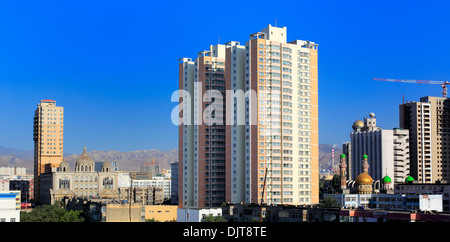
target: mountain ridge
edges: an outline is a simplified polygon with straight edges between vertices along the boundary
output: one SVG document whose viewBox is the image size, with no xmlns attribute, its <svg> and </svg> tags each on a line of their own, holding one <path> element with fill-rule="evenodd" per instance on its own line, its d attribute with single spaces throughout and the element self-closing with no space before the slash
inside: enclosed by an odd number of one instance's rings
<svg viewBox="0 0 450 242">
<path fill-rule="evenodd" d="M 138 171 L 141 165 L 146 162 L 159 162 L 162 169 L 170 169 L 170 164 L 178 161 L 178 148 L 173 148 L 173 149 L 166 151 L 155 149 L 128 151 L 116 151 L 112 150 L 108 151 L 104 151 L 98 150 L 88 151 L 88 155 L 91 156 L 94 162 L 102 162 L 107 158 L 109 162 L 118 162 L 119 171 Z M 34 164 L 34 151 L 29 151 L 21 150 L 0 146 L 0 167 L 22 167 L 26 168 L 28 174 L 33 174 Z M 331 150 L 334 145 L 326 144 L 319 144 L 319 165 L 325 167 L 331 160 Z M 76 160 L 82 153 L 77 154 L 68 154 L 64 155 L 65 160 L 69 163 L 70 170 L 74 168 Z M 339 161 L 339 156 L 342 152 L 341 147 L 336 145 L 335 150 L 335 163 Z"/>
</svg>

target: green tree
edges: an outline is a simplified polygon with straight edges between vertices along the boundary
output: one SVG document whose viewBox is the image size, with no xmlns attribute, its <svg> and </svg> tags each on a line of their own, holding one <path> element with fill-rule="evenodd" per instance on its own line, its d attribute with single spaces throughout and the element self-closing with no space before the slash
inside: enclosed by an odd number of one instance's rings
<svg viewBox="0 0 450 242">
<path fill-rule="evenodd" d="M 340 207 L 340 204 L 338 200 L 332 196 L 325 196 L 322 201 L 321 207 Z"/>
<path fill-rule="evenodd" d="M 81 215 L 83 211 L 72 211 L 74 210 L 67 211 L 63 208 L 57 205 L 42 205 L 35 208 L 30 212 L 21 212 L 20 217 L 21 215 L 21 222 L 83 222 L 86 220 Z"/>
<path fill-rule="evenodd" d="M 209 215 L 203 218 L 202 221 L 203 222 L 227 222 L 226 219 L 225 219 L 221 216 L 214 216 L 211 214 L 209 214 Z"/>
<path fill-rule="evenodd" d="M 161 222 L 153 218 L 149 219 L 145 219 L 145 222 Z"/>
</svg>

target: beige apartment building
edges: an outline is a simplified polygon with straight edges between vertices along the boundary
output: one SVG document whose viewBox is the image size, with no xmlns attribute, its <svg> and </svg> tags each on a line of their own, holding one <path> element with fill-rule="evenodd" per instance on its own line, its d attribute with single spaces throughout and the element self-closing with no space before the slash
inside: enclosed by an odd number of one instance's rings
<svg viewBox="0 0 450 242">
<path fill-rule="evenodd" d="M 220 103 L 215 100 L 225 96 L 225 45 L 210 46 L 209 51 L 202 51 L 198 53 L 198 57 L 193 61 L 187 58 L 180 59 L 179 69 L 180 89 L 188 92 L 190 96 L 189 101 L 186 97 L 180 105 L 185 105 L 183 111 L 184 117 L 190 116 L 189 123 L 184 123 L 179 126 L 179 160 L 184 162 L 179 162 L 180 206 L 185 207 L 193 207 L 197 208 L 210 207 L 219 207 L 225 200 L 225 128 L 224 121 L 225 103 Z M 214 112 L 207 112 L 214 109 Z"/>
<path fill-rule="evenodd" d="M 248 113 L 256 109 L 256 122 L 246 123 L 245 164 L 245 188 L 245 202 L 257 203 L 261 201 L 265 177 L 266 181 L 263 202 L 270 204 L 311 204 L 319 202 L 319 175 L 318 160 L 319 156 L 318 141 L 318 63 L 317 45 L 313 42 L 300 40 L 287 42 L 287 27 L 279 28 L 270 25 L 261 31 L 250 35 L 250 39 L 246 44 L 246 91 L 253 90 L 257 92 L 257 104 L 250 107 L 250 102 L 246 102 L 246 116 L 251 118 L 254 113 Z"/>
<path fill-rule="evenodd" d="M 34 194 L 35 202 L 39 204 L 40 200 L 40 174 L 51 171 L 51 167 L 59 167 L 59 165 L 63 160 L 64 121 L 64 108 L 60 106 L 56 106 L 56 101 L 47 99 L 45 99 L 40 101 L 36 110 L 35 109 L 34 126 L 34 133 L 33 138 L 34 142 L 34 177 L 35 181 L 34 188 Z"/>
<path fill-rule="evenodd" d="M 197 123 L 202 117 L 200 111 L 215 105 L 215 120 L 222 119 L 225 125 L 191 125 L 181 124 L 179 131 L 179 206 L 200 208 L 209 207 L 216 207 L 224 202 L 234 202 L 260 203 L 263 198 L 264 203 L 273 204 L 310 204 L 319 202 L 318 149 L 318 63 L 317 46 L 314 42 L 298 40 L 287 42 L 287 28 L 269 26 L 261 31 L 250 35 L 250 39 L 243 45 L 236 41 L 211 46 L 209 51 L 200 52 L 195 62 L 188 58 L 180 59 L 179 74 L 180 89 L 190 93 L 189 98 L 185 95 L 180 102 L 183 118 Z M 199 95 L 210 89 L 217 90 L 223 96 L 224 104 L 212 103 L 210 98 L 201 100 Z"/>
<path fill-rule="evenodd" d="M 420 183 L 433 183 L 444 180 L 449 182 L 450 174 L 450 115 L 449 117 L 450 102 L 448 98 L 427 96 L 420 98 L 419 102 L 414 101 L 400 105 L 400 127 L 409 130 L 410 138 L 410 171 L 413 178 Z"/>
</svg>

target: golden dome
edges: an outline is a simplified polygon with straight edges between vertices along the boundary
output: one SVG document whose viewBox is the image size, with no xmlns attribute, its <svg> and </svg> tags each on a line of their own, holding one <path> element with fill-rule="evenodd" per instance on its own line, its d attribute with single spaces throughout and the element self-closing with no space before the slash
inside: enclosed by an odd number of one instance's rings
<svg viewBox="0 0 450 242">
<path fill-rule="evenodd" d="M 368 173 L 364 172 L 360 174 L 359 174 L 355 181 L 356 184 L 371 184 L 373 183 L 373 179 L 372 178 Z"/>
<path fill-rule="evenodd" d="M 359 120 L 358 120 L 354 122 L 352 127 L 355 128 L 360 127 L 360 128 L 364 127 L 364 125 L 363 121 Z"/>
</svg>

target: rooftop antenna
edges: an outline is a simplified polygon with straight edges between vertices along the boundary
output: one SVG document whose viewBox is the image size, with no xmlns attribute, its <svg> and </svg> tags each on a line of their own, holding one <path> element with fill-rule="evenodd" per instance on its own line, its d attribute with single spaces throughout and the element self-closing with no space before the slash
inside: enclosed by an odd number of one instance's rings
<svg viewBox="0 0 450 242">
<path fill-rule="evenodd" d="M 277 19 L 275 17 L 275 27 L 277 27 Z"/>
</svg>

